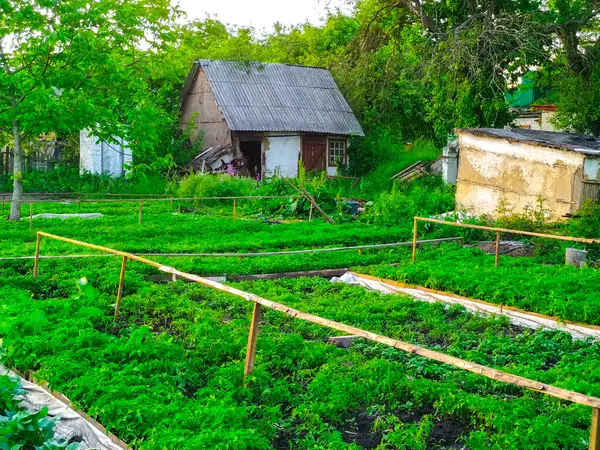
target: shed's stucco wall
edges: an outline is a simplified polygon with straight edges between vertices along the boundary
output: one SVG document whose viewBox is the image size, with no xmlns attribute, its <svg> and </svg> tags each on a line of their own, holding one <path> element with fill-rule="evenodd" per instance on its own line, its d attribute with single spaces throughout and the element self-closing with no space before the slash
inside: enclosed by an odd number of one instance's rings
<svg viewBox="0 0 600 450">
<path fill-rule="evenodd" d="M 300 136 L 266 136 L 263 140 L 263 147 L 265 166 L 265 175 L 270 176 L 277 172 L 281 175 L 287 177 L 298 177 L 298 166 L 299 156 L 301 149 L 301 140 Z"/>
<path fill-rule="evenodd" d="M 181 114 L 181 128 L 185 129 L 191 121 L 195 126 L 195 130 L 192 138 L 194 142 L 198 139 L 198 135 L 202 132 L 202 149 L 212 148 L 224 148 L 231 147 L 232 143 L 231 138 L 231 132 L 218 107 L 216 99 L 211 89 L 207 78 L 203 70 L 199 70 L 193 83 L 192 86 L 183 102 Z"/>
<path fill-rule="evenodd" d="M 575 152 L 530 145 L 520 142 L 513 142 L 503 139 L 471 135 L 463 132 L 459 134 L 459 165 L 456 198 L 457 208 L 470 211 L 477 215 L 487 215 L 497 218 L 499 206 L 503 205 L 516 213 L 523 212 L 526 207 L 534 208 L 540 196 L 544 201 L 544 208 L 550 209 L 550 220 L 558 220 L 564 214 L 574 212 L 579 206 L 582 187 L 584 155 Z"/>
</svg>

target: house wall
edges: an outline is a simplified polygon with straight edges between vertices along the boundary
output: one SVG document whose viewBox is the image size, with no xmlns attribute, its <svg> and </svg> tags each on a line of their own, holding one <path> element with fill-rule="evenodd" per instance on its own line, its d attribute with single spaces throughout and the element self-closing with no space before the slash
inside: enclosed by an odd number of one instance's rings
<svg viewBox="0 0 600 450">
<path fill-rule="evenodd" d="M 123 139 L 117 139 L 121 144 L 109 144 L 105 142 L 101 142 L 97 137 L 90 134 L 88 130 L 82 130 L 80 133 L 80 173 L 87 172 L 98 174 L 107 174 L 118 177 L 124 175 L 125 171 L 123 165 L 132 161 L 132 153 Z"/>
<path fill-rule="evenodd" d="M 183 102 L 180 121 L 182 130 L 188 127 L 190 123 L 196 128 L 191 141 L 195 142 L 201 137 L 202 143 L 201 149 L 216 148 L 227 148 L 232 146 L 231 132 L 218 107 L 216 99 L 211 89 L 207 77 L 201 68 L 197 74 L 192 86 Z"/>
<path fill-rule="evenodd" d="M 298 173 L 298 164 L 301 147 L 301 137 L 298 135 L 294 136 L 267 136 L 263 137 L 262 147 L 263 155 L 263 172 L 267 177 L 277 173 L 286 177 L 297 177 Z"/>
<path fill-rule="evenodd" d="M 469 210 L 477 215 L 498 216 L 498 208 L 503 204 L 515 213 L 523 212 L 526 207 L 535 207 L 539 197 L 544 198 L 544 207 L 551 210 L 549 219 L 558 220 L 565 214 L 574 212 L 578 207 L 582 198 L 583 169 L 585 156 L 579 153 L 531 145 L 497 138 L 476 136 L 465 133 L 459 133 L 459 165 L 456 198 L 457 208 Z"/>
</svg>

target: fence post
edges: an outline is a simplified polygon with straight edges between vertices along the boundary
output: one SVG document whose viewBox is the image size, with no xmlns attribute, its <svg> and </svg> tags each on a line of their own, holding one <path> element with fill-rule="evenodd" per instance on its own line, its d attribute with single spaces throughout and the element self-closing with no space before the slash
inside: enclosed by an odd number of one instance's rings
<svg viewBox="0 0 600 450">
<path fill-rule="evenodd" d="M 309 221 L 312 221 L 313 210 L 313 206 L 311 202 L 309 212 Z"/>
<path fill-rule="evenodd" d="M 592 408 L 592 419 L 590 433 L 589 450 L 600 450 L 600 409 L 596 408 Z"/>
<path fill-rule="evenodd" d="M 122 261 L 118 290 L 117 295 L 117 299 L 115 308 L 114 321 L 116 323 L 118 319 L 119 315 L 120 305 L 123 293 L 124 281 L 126 265 L 127 261 L 127 257 L 123 256 Z"/>
<path fill-rule="evenodd" d="M 261 303 L 254 303 L 252 318 L 249 333 L 247 350 L 244 371 L 244 377 L 245 377 L 251 374 L 254 366 L 254 362 L 255 358 L 257 337 L 259 328 L 260 315 L 261 311 Z"/>
<path fill-rule="evenodd" d="M 415 262 L 416 260 L 417 240 L 417 227 L 418 221 L 417 223 L 417 218 L 414 218 L 413 233 L 412 252 L 412 261 Z"/>
<path fill-rule="evenodd" d="M 170 203 L 170 208 L 172 208 L 173 204 L 173 199 L 171 196 Z"/>
<path fill-rule="evenodd" d="M 141 200 L 139 203 L 139 212 L 138 223 L 140 224 L 142 223 L 143 209 L 143 203 Z"/>
<path fill-rule="evenodd" d="M 41 241 L 41 237 L 39 233 L 40 232 L 36 233 L 36 245 L 34 261 L 33 276 L 34 280 L 37 279 L 39 266 L 40 249 Z"/>
<path fill-rule="evenodd" d="M 33 208 L 33 202 L 30 202 L 29 205 L 29 226 L 30 230 L 32 228 L 32 224 Z"/>
<path fill-rule="evenodd" d="M 499 263 L 500 242 L 501 235 L 502 234 L 498 231 L 496 232 L 495 251 L 495 267 L 498 267 Z"/>
<path fill-rule="evenodd" d="M 234 197 L 233 202 L 233 220 L 236 221 L 236 200 Z"/>
</svg>

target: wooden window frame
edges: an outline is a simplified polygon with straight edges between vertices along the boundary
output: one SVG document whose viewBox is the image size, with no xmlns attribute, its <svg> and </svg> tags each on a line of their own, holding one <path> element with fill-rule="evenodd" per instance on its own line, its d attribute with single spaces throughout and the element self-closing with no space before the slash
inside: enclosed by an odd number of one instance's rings
<svg viewBox="0 0 600 450">
<path fill-rule="evenodd" d="M 347 139 L 339 138 L 327 138 L 327 167 L 338 167 L 340 164 L 344 166 L 347 162 Z M 331 142 L 338 142 L 343 143 L 344 147 L 343 151 L 343 155 L 341 163 L 337 162 L 331 162 Z"/>
</svg>

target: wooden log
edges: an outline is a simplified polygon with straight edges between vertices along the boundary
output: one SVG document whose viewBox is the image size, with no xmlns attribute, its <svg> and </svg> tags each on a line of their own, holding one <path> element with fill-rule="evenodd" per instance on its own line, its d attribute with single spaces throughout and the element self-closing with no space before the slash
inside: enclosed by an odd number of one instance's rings
<svg viewBox="0 0 600 450">
<path fill-rule="evenodd" d="M 600 243 L 600 239 L 594 239 L 559 235 L 555 235 L 533 232 L 485 226 L 461 223 L 451 222 L 437 219 L 433 219 L 421 217 L 415 217 L 415 220 L 425 222 L 441 224 L 449 226 L 497 232 L 522 235 L 552 239 L 567 241 L 580 242 L 589 244 Z"/>
<path fill-rule="evenodd" d="M 592 408 L 592 420 L 591 424 L 590 433 L 589 450 L 600 450 L 600 410 L 597 408 Z"/>
<path fill-rule="evenodd" d="M 41 241 L 41 237 L 39 233 L 40 232 L 36 233 L 36 246 L 34 259 L 33 278 L 34 280 L 37 279 L 39 267 L 40 251 Z"/>
<path fill-rule="evenodd" d="M 285 177 L 281 177 L 284 181 L 287 184 L 291 187 L 303 197 L 307 199 L 316 210 L 331 224 L 337 223 L 328 215 L 324 212 L 316 202 L 316 200 L 305 190 L 301 189 L 297 187 L 286 178 Z"/>
<path fill-rule="evenodd" d="M 251 374 L 253 369 L 254 365 L 256 350 L 256 345 L 259 328 L 260 317 L 261 311 L 261 305 L 258 303 L 254 303 L 251 323 L 249 333 L 246 357 L 244 371 L 244 378 Z"/>
<path fill-rule="evenodd" d="M 412 261 L 415 262 L 416 260 L 417 241 L 418 227 L 418 223 L 416 218 L 414 220 L 413 227 L 413 231 L 412 252 Z"/>
<path fill-rule="evenodd" d="M 500 245 L 501 234 L 498 230 L 496 233 L 495 248 L 495 267 L 498 267 L 499 263 Z"/>
<path fill-rule="evenodd" d="M 116 303 L 115 307 L 114 322 L 117 323 L 119 315 L 120 306 L 123 293 L 125 273 L 127 261 L 128 258 L 125 256 L 123 256 L 122 261 L 117 296 Z"/>
</svg>

